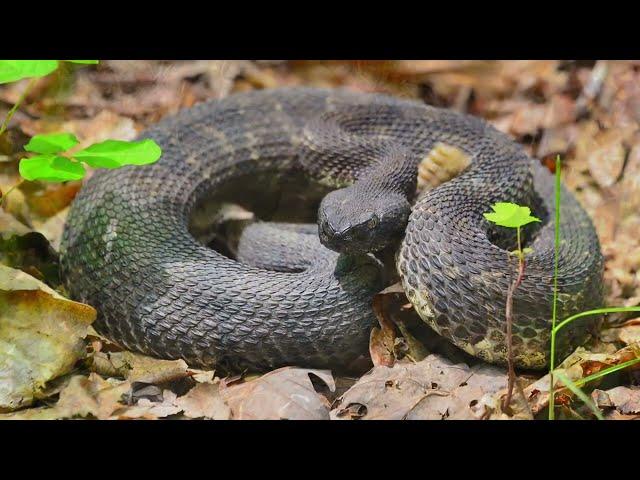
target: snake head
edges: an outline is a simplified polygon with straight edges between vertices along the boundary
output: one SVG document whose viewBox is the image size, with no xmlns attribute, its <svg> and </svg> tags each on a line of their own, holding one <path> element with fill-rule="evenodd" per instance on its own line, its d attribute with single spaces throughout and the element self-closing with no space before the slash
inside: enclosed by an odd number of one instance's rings
<svg viewBox="0 0 640 480">
<path fill-rule="evenodd" d="M 411 209 L 410 205 L 406 198 L 400 194 L 393 192 L 382 192 L 371 193 L 358 189 L 353 186 L 333 191 L 324 197 L 319 208 L 318 221 L 320 242 L 326 247 L 337 252 L 355 254 L 379 251 L 401 237 L 406 227 Z"/>
</svg>

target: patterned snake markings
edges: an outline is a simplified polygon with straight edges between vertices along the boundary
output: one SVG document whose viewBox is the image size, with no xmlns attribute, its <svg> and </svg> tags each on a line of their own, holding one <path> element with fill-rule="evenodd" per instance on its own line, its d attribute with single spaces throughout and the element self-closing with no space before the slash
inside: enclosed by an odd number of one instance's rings
<svg viewBox="0 0 640 480">
<path fill-rule="evenodd" d="M 73 297 L 99 309 L 98 330 L 127 348 L 165 358 L 182 358 L 194 365 L 268 369 L 291 364 L 318 367 L 343 367 L 367 351 L 369 332 L 375 321 L 371 306 L 372 295 L 383 287 L 381 263 L 371 254 L 402 239 L 396 264 L 405 290 L 420 316 L 438 333 L 470 353 L 491 362 L 505 363 L 504 310 L 507 288 L 516 269 L 508 254 L 514 239 L 481 217 L 496 200 L 529 205 L 544 223 L 524 232 L 533 253 L 527 257 L 527 275 L 514 300 L 514 347 L 517 366 L 541 369 L 547 361 L 553 277 L 553 182 L 549 173 L 542 169 L 516 143 L 480 119 L 388 96 L 292 87 L 239 94 L 193 107 L 157 124 L 142 136 L 156 140 L 163 148 L 163 157 L 154 165 L 97 172 L 84 186 L 71 208 L 61 247 L 63 273 Z M 317 226 L 257 223 L 245 230 L 236 260 L 199 243 L 189 231 L 189 220 L 197 204 L 232 180 L 270 174 L 301 174 L 335 189 L 320 202 Z M 587 214 L 568 191 L 563 190 L 560 256 L 560 317 L 601 304 L 603 262 L 596 233 Z M 447 144 L 465 153 L 472 161 L 461 174 L 421 196 L 413 206 L 418 164 L 436 144 Z M 558 339 L 561 352 L 587 339 L 590 324 L 578 322 Z"/>
</svg>

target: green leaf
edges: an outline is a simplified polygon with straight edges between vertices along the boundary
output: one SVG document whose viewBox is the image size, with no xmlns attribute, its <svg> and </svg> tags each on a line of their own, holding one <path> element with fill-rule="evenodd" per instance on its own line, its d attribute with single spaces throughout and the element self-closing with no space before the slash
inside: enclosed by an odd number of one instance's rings
<svg viewBox="0 0 640 480">
<path fill-rule="evenodd" d="M 99 62 L 99 60 L 64 60 L 71 63 L 84 64 L 98 64 Z"/>
<path fill-rule="evenodd" d="M 14 82 L 26 78 L 39 77 L 46 76 L 58 68 L 58 60 L 0 60 L 0 84 Z"/>
<path fill-rule="evenodd" d="M 73 134 L 67 133 L 55 133 L 49 134 L 34 135 L 24 147 L 25 151 L 47 154 L 59 153 L 67 150 L 79 143 L 78 139 Z"/>
<path fill-rule="evenodd" d="M 79 163 L 71 160 L 65 157 L 46 154 L 21 160 L 19 166 L 20 175 L 27 180 L 41 180 L 51 182 L 62 182 L 72 180 L 78 180 L 84 177 L 85 173 L 84 167 Z"/>
<path fill-rule="evenodd" d="M 143 165 L 153 163 L 159 159 L 161 155 L 161 148 L 152 140 L 146 139 L 141 141 L 133 142 L 114 140 L 107 140 L 98 144 L 94 144 L 74 155 L 75 158 L 82 161 L 95 168 L 117 168 L 126 165 Z"/>
<path fill-rule="evenodd" d="M 497 225 L 509 228 L 516 228 L 521 227 L 533 222 L 540 222 L 540 219 L 531 215 L 530 207 L 520 206 L 513 203 L 499 202 L 492 206 L 494 212 L 488 212 L 483 214 L 486 219 Z"/>
</svg>

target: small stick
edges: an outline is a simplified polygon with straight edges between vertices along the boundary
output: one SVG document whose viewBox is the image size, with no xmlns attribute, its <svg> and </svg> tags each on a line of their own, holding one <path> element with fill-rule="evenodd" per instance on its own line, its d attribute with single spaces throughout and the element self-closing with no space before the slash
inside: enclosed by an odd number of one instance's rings
<svg viewBox="0 0 640 480">
<path fill-rule="evenodd" d="M 513 352 L 513 336 L 512 332 L 513 318 L 513 296 L 515 291 L 520 285 L 524 279 L 525 267 L 525 262 L 524 255 L 521 248 L 520 233 L 520 229 L 518 226 L 518 255 L 519 261 L 518 272 L 518 276 L 514 282 L 510 285 L 507 291 L 506 313 L 508 357 L 508 388 L 507 395 L 503 404 L 503 410 L 506 411 L 510 404 L 516 377 L 514 365 Z"/>
</svg>

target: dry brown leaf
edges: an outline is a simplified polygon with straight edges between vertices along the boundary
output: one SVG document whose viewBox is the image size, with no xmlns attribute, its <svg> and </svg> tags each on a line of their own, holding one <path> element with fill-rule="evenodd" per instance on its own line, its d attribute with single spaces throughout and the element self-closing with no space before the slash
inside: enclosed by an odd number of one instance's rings
<svg viewBox="0 0 640 480">
<path fill-rule="evenodd" d="M 15 235 L 23 235 L 31 232 L 31 229 L 19 221 L 13 216 L 1 209 L 0 210 L 0 236 L 4 239 L 8 238 Z"/>
<path fill-rule="evenodd" d="M 375 367 L 336 401 L 331 412 L 331 419 L 351 419 L 355 417 L 366 419 L 462 419 L 481 418 L 486 415 L 485 411 L 492 394 L 506 386 L 507 376 L 501 369 L 484 365 L 470 368 L 465 364 L 455 364 L 438 355 L 433 354 L 418 363 L 397 362 L 392 368 L 384 366 Z"/>
<path fill-rule="evenodd" d="M 89 325 L 95 320 L 96 312 L 92 307 L 66 299 L 41 282 L 22 272 L 0 264 L 0 409 L 12 410 L 29 405 L 49 380 L 68 372 L 85 351 L 83 339 L 86 335 Z"/>
<path fill-rule="evenodd" d="M 592 391 L 592 397 L 597 406 L 601 408 L 615 408 L 620 414 L 627 415 L 631 414 L 636 415 L 640 414 L 640 388 L 636 387 L 630 387 L 620 386 L 606 391 L 596 390 Z"/>
<path fill-rule="evenodd" d="M 184 360 L 167 360 L 159 359 L 128 351 L 106 352 L 92 352 L 89 358 L 89 362 L 91 369 L 103 375 L 123 377 L 132 382 L 139 382 L 152 384 L 169 382 L 189 376 L 188 367 Z"/>
<path fill-rule="evenodd" d="M 615 341 L 619 341 L 627 345 L 636 344 L 640 344 L 640 318 L 629 320 L 622 325 L 605 330 L 602 331 L 601 335 L 603 340 L 612 342 Z"/>
<path fill-rule="evenodd" d="M 183 411 L 185 416 L 191 418 L 202 418 L 218 420 L 226 420 L 231 418 L 231 411 L 229 407 L 220 396 L 218 384 L 206 383 L 199 383 L 183 396 L 178 398 L 175 403 Z"/>
<path fill-rule="evenodd" d="M 586 134 L 578 141 L 576 149 L 576 157 L 586 159 L 587 164 L 592 177 L 603 189 L 612 186 L 617 180 L 622 172 L 624 165 L 626 154 L 625 139 L 629 132 L 618 129 L 607 130 L 599 132 L 595 131 L 596 127 L 592 127 L 592 129 L 585 132 Z"/>
<path fill-rule="evenodd" d="M 30 224 L 36 226 L 41 224 L 49 218 L 57 214 L 68 207 L 74 199 L 81 187 L 81 181 L 70 182 L 54 184 L 47 184 L 39 182 L 31 182 L 22 186 L 21 190 L 25 197 L 25 201 L 29 209 L 29 216 Z"/>
<path fill-rule="evenodd" d="M 395 328 L 393 322 L 387 318 L 386 307 L 387 296 L 399 293 L 405 294 L 399 282 L 386 288 L 374 296 L 373 303 L 373 309 L 381 328 L 374 327 L 370 333 L 369 351 L 373 364 L 377 366 L 381 365 L 392 366 L 396 359 L 395 352 L 395 343 L 396 337 Z"/>
<path fill-rule="evenodd" d="M 513 135 L 517 137 L 522 137 L 526 135 L 535 135 L 544 125 L 547 114 L 547 109 L 546 105 L 538 105 L 526 103 L 523 103 L 522 107 L 520 108 L 513 114 L 509 131 Z"/>
<path fill-rule="evenodd" d="M 547 109 L 543 121 L 542 127 L 546 129 L 553 129 L 575 121 L 576 110 L 575 109 L 575 102 L 567 94 L 556 94 L 551 97 L 550 101 L 547 105 Z"/>
<path fill-rule="evenodd" d="M 8 175 L 4 174 L 0 175 L 0 191 L 3 192 L 3 202 L 2 209 L 5 213 L 9 214 L 22 223 L 28 226 L 30 218 L 30 214 L 24 193 L 18 188 L 12 188 L 17 186 L 21 179 L 17 173 L 14 175 Z M 9 195 L 4 196 L 4 193 L 9 191 L 11 189 Z"/>
<path fill-rule="evenodd" d="M 0 416 L 0 419 L 38 419 L 47 420 L 71 418 L 82 418 L 91 417 L 99 419 L 106 419 L 111 417 L 113 413 L 125 407 L 121 402 L 122 398 L 131 388 L 130 382 L 102 378 L 93 372 L 87 377 L 80 375 L 75 375 L 71 377 L 65 386 L 61 389 L 59 399 L 56 404 L 51 407 L 41 407 L 21 410 Z"/>
<path fill-rule="evenodd" d="M 314 375 L 323 381 L 331 392 L 335 390 L 334 379 L 329 371 L 307 369 L 292 367 L 283 367 L 248 382 L 227 386 L 224 381 L 221 382 L 220 395 L 229 406 L 234 419 L 269 419 L 273 420 L 282 419 L 291 419 L 320 420 L 329 418 L 329 405 L 327 399 L 315 391 L 310 375 Z"/>
<path fill-rule="evenodd" d="M 209 370 L 189 369 L 188 373 L 192 379 L 199 383 L 213 383 L 215 376 L 215 370 Z"/>
<path fill-rule="evenodd" d="M 576 124 L 569 124 L 558 127 L 545 129 L 543 133 L 535 153 L 536 157 L 541 158 L 550 157 L 553 168 L 555 165 L 555 155 L 560 154 L 562 158 L 566 158 L 566 153 L 574 143 L 577 132 Z"/>
<path fill-rule="evenodd" d="M 60 392 L 60 397 L 57 403 L 53 408 L 60 418 L 85 417 L 90 416 L 100 419 L 107 419 L 116 411 L 124 407 L 121 401 L 123 395 L 127 393 L 131 387 L 130 382 L 111 379 L 106 380 L 92 372 L 88 377 L 78 375 L 73 377 L 68 386 Z"/>
<path fill-rule="evenodd" d="M 374 327 L 371 331 L 369 345 L 369 352 L 372 362 L 376 366 L 392 366 L 395 361 L 394 349 L 395 333 L 392 329 Z"/>
<path fill-rule="evenodd" d="M 94 143 L 101 142 L 108 139 L 123 140 L 133 140 L 137 135 L 137 130 L 134 122 L 129 118 L 117 114 L 108 110 L 103 110 L 92 118 L 86 119 L 77 119 L 59 123 L 50 118 L 46 118 L 39 120 L 26 121 L 22 123 L 22 128 L 25 133 L 32 136 L 38 134 L 60 132 L 62 131 L 76 135 L 80 143 L 72 151 L 76 151 L 85 148 Z"/>
</svg>

